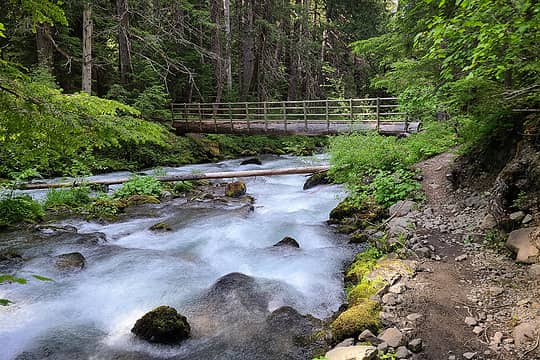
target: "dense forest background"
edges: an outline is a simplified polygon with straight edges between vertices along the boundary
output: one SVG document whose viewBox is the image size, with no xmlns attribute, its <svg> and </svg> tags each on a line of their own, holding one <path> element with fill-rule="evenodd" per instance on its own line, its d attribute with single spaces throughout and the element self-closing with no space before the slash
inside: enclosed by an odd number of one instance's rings
<svg viewBox="0 0 540 360">
<path fill-rule="evenodd" d="M 404 111 L 427 122 L 438 117 L 450 118 L 456 134 L 471 143 L 500 127 L 526 124 L 527 131 L 535 133 L 538 121 L 514 110 L 539 108 L 540 5 L 534 0 L 411 0 L 395 1 L 373 0 L 221 0 L 199 1 L 127 0 L 103 1 L 7 0 L 0 16 L 0 175 L 13 178 L 35 174 L 77 174 L 114 169 L 196 161 L 188 151 L 194 141 L 173 137 L 157 122 L 170 119 L 169 101 L 185 102 L 251 100 L 283 100 L 372 96 L 389 94 L 399 96 Z"/>
</svg>

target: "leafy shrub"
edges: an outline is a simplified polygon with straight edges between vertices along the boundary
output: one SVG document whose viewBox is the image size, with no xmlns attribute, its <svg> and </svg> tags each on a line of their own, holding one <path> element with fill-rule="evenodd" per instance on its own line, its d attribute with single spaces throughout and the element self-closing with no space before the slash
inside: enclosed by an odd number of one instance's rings
<svg viewBox="0 0 540 360">
<path fill-rule="evenodd" d="M 118 199 L 114 199 L 105 195 L 97 198 L 89 205 L 88 210 L 88 214 L 90 218 L 102 220 L 112 220 L 116 218 L 123 210 L 127 205 L 124 200 Z"/>
<path fill-rule="evenodd" d="M 384 207 L 388 207 L 398 201 L 406 198 L 416 190 L 420 189 L 420 185 L 417 181 L 413 179 L 413 172 L 399 169 L 393 173 L 383 171 L 379 171 L 375 176 L 372 182 L 366 186 L 366 191 L 372 195 L 377 203 Z"/>
<path fill-rule="evenodd" d="M 184 193 L 192 191 L 195 187 L 194 183 L 190 181 L 180 181 L 175 183 L 174 182 L 173 191 L 176 193 Z"/>
<path fill-rule="evenodd" d="M 163 185 L 155 178 L 151 176 L 136 176 L 125 183 L 121 188 L 115 191 L 113 195 L 116 198 L 128 198 L 134 195 L 140 195 L 153 196 L 159 198 L 163 189 Z"/>
<path fill-rule="evenodd" d="M 66 189 L 51 189 L 47 194 L 44 206 L 47 208 L 53 208 L 62 207 L 77 208 L 89 203 L 91 201 L 90 196 L 90 189 L 87 187 L 76 187 L 78 188 Z"/>
<path fill-rule="evenodd" d="M 11 225 L 16 223 L 25 221 L 28 222 L 34 222 L 40 219 L 44 214 L 42 206 L 28 195 L 22 195 L 14 196 L 11 195 L 0 198 L 0 226 Z"/>
</svg>

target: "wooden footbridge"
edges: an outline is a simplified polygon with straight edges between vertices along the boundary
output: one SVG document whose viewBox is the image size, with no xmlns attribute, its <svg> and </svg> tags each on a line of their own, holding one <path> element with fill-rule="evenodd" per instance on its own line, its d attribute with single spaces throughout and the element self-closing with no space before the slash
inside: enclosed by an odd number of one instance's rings
<svg viewBox="0 0 540 360">
<path fill-rule="evenodd" d="M 177 134 L 192 133 L 253 134 L 273 134 L 277 135 L 290 134 L 317 135 L 367 130 L 375 130 L 383 134 L 400 134 L 418 131 L 420 125 L 418 121 L 410 119 L 405 112 L 400 111 L 396 97 L 351 99 L 339 100 L 321 100 L 250 102 L 222 103 L 172 103 L 173 120 L 172 124 Z"/>
</svg>

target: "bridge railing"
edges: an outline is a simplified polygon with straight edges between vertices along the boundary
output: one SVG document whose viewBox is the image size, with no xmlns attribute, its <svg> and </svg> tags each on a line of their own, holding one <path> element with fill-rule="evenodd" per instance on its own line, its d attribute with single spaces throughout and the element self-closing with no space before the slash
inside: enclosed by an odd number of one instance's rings
<svg viewBox="0 0 540 360">
<path fill-rule="evenodd" d="M 214 127 L 215 132 L 226 127 L 232 132 L 236 131 L 249 131 L 255 128 L 264 132 L 272 129 L 279 125 L 282 130 L 286 132 L 302 131 L 309 132 L 310 128 L 317 127 L 323 130 L 330 131 L 331 126 L 338 126 L 342 129 L 348 126 L 352 130 L 360 124 L 369 124 L 369 128 L 380 130 L 384 123 L 407 122 L 407 114 L 399 110 L 399 106 L 395 97 L 331 100 L 275 101 L 253 102 L 217 103 L 172 103 L 173 122 L 177 123 L 174 127 L 184 127 L 188 130 L 199 127 L 201 131 L 208 130 Z"/>
</svg>

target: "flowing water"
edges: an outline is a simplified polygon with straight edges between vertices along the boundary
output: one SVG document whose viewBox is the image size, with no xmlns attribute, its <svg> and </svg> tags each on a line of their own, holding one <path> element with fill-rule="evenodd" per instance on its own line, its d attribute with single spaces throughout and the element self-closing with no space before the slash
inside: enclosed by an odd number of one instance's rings
<svg viewBox="0 0 540 360">
<path fill-rule="evenodd" d="M 325 223 L 331 210 L 344 194 L 339 186 L 321 186 L 303 192 L 302 185 L 307 177 L 300 175 L 246 178 L 248 193 L 255 198 L 255 210 L 247 215 L 234 210 L 234 205 L 216 207 L 187 205 L 173 202 L 166 206 L 156 206 L 147 212 L 110 224 L 72 220 L 61 222 L 76 227 L 79 233 L 64 233 L 34 242 L 25 238 L 29 234 L 5 235 L 3 243 L 18 249 L 26 260 L 17 275 L 29 279 L 27 284 L 0 284 L 0 298 L 10 299 L 15 304 L 0 308 L 0 359 L 39 359 L 45 357 L 52 359 L 146 359 L 150 358 L 201 359 L 239 359 L 272 358 L 264 354 L 248 355 L 250 352 L 275 346 L 261 342 L 271 331 L 265 322 L 270 312 L 283 306 L 291 306 L 300 313 L 325 319 L 338 309 L 343 300 L 342 272 L 344 263 L 350 259 L 354 250 Z M 153 345 L 137 339 L 129 332 L 138 317 L 160 305 L 170 305 L 186 316 L 192 327 L 192 338 L 177 346 Z M 226 171 L 304 166 L 325 163 L 324 158 L 270 157 L 263 159 L 263 165 L 239 166 L 240 160 L 165 169 L 169 174 L 199 171 Z M 256 280 L 256 287 L 247 289 L 247 294 L 214 298 L 209 291 L 219 278 L 234 272 L 242 273 Z M 54 267 L 54 255 L 78 251 L 86 257 L 86 267 L 80 272 L 62 272 Z M 300 243 L 301 249 L 271 247 L 285 236 L 291 236 Z M 172 226 L 172 232 L 151 232 L 148 227 L 163 220 Z M 44 282 L 32 279 L 32 273 L 51 278 L 55 282 Z M 287 358 L 287 348 L 281 350 L 273 358 Z M 100 241 L 87 241 L 96 233 L 106 234 L 92 237 Z M 101 178 L 114 177 L 119 173 L 96 177 Z M 39 197 L 44 193 L 34 192 L 32 196 Z"/>
</svg>

